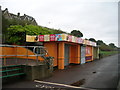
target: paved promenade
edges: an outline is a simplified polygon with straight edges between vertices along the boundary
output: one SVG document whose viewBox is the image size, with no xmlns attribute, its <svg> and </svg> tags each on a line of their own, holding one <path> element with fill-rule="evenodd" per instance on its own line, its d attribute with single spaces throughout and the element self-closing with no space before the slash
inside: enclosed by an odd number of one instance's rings
<svg viewBox="0 0 120 90">
<path fill-rule="evenodd" d="M 73 65 L 66 68 L 68 69 L 62 70 L 54 70 L 54 72 L 53 76 L 42 81 L 47 82 L 48 82 L 64 84 L 70 85 L 75 83 L 79 82 L 80 87 L 96 89 L 101 88 L 106 88 L 104 89 L 111 88 L 116 88 L 118 84 L 118 55 L 115 55 L 111 56 L 104 58 L 100 60 L 96 60 L 92 62 L 87 63 L 82 65 Z M 19 82 L 7 84 L 2 86 L 5 88 L 35 88 L 37 87 L 35 86 L 39 84 L 33 81 L 19 81 Z M 42 84 L 40 82 L 39 86 L 44 84 Z M 45 85 L 47 85 L 46 83 Z"/>
</svg>

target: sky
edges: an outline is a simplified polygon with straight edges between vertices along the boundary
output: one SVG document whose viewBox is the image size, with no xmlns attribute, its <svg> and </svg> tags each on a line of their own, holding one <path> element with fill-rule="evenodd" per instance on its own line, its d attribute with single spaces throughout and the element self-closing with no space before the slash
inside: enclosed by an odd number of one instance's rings
<svg viewBox="0 0 120 90">
<path fill-rule="evenodd" d="M 39 25 L 51 28 L 60 29 L 69 33 L 73 30 L 80 30 L 83 34 L 83 38 L 87 38 L 87 39 L 91 38 L 95 38 L 97 40 L 101 40 L 107 44 L 112 43 L 114 43 L 117 47 L 118 45 L 118 0 L 0 0 L 0 5 L 2 6 L 2 10 L 5 10 L 3 9 L 8 8 L 9 12 L 12 13 L 17 14 L 19 11 L 21 15 L 26 14 L 30 16 L 34 17 L 38 24 Z"/>
</svg>

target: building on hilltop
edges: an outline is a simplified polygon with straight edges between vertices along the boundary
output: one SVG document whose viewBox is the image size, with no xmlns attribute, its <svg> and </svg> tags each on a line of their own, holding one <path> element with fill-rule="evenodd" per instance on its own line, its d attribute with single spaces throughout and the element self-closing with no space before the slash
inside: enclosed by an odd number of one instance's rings
<svg viewBox="0 0 120 90">
<path fill-rule="evenodd" d="M 37 24 L 36 20 L 32 17 L 25 14 L 22 16 L 21 17 L 19 12 L 17 15 L 10 13 L 9 12 L 7 7 L 6 9 L 2 11 L 2 15 L 7 19 L 15 19 L 19 20 L 28 21 L 32 23 L 30 24 L 36 25 L 37 25 Z"/>
</svg>

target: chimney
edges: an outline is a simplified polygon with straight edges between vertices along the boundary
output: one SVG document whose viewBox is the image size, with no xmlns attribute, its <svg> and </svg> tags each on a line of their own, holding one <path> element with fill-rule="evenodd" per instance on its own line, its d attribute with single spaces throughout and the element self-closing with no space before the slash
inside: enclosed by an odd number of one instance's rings
<svg viewBox="0 0 120 90">
<path fill-rule="evenodd" d="M 8 11 L 8 8 L 6 8 L 5 11 Z"/>
<path fill-rule="evenodd" d="M 17 14 L 18 18 L 20 15 L 19 11 Z"/>
</svg>

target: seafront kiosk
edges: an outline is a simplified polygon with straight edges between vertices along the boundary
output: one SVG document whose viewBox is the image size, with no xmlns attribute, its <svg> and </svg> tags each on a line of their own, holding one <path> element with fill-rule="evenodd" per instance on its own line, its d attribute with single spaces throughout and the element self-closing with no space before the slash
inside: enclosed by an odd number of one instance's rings
<svg viewBox="0 0 120 90">
<path fill-rule="evenodd" d="M 49 35 L 40 35 L 36 36 L 38 40 L 36 41 L 39 42 L 43 42 L 43 46 L 47 48 L 48 51 L 50 56 L 54 57 L 54 62 L 53 60 L 54 67 L 57 66 L 58 66 L 58 69 L 64 69 L 64 67 L 69 65 L 70 63 L 77 64 L 84 64 L 86 62 L 93 61 L 93 56 L 94 52 L 93 54 L 94 48 L 92 47 L 96 47 L 96 43 L 94 42 L 92 42 L 88 40 L 83 39 L 79 37 L 71 36 L 73 35 L 63 34 L 51 34 Z M 29 36 L 27 34 L 26 38 L 31 36 Z M 30 39 L 28 40 L 27 38 L 28 42 Z"/>
</svg>

